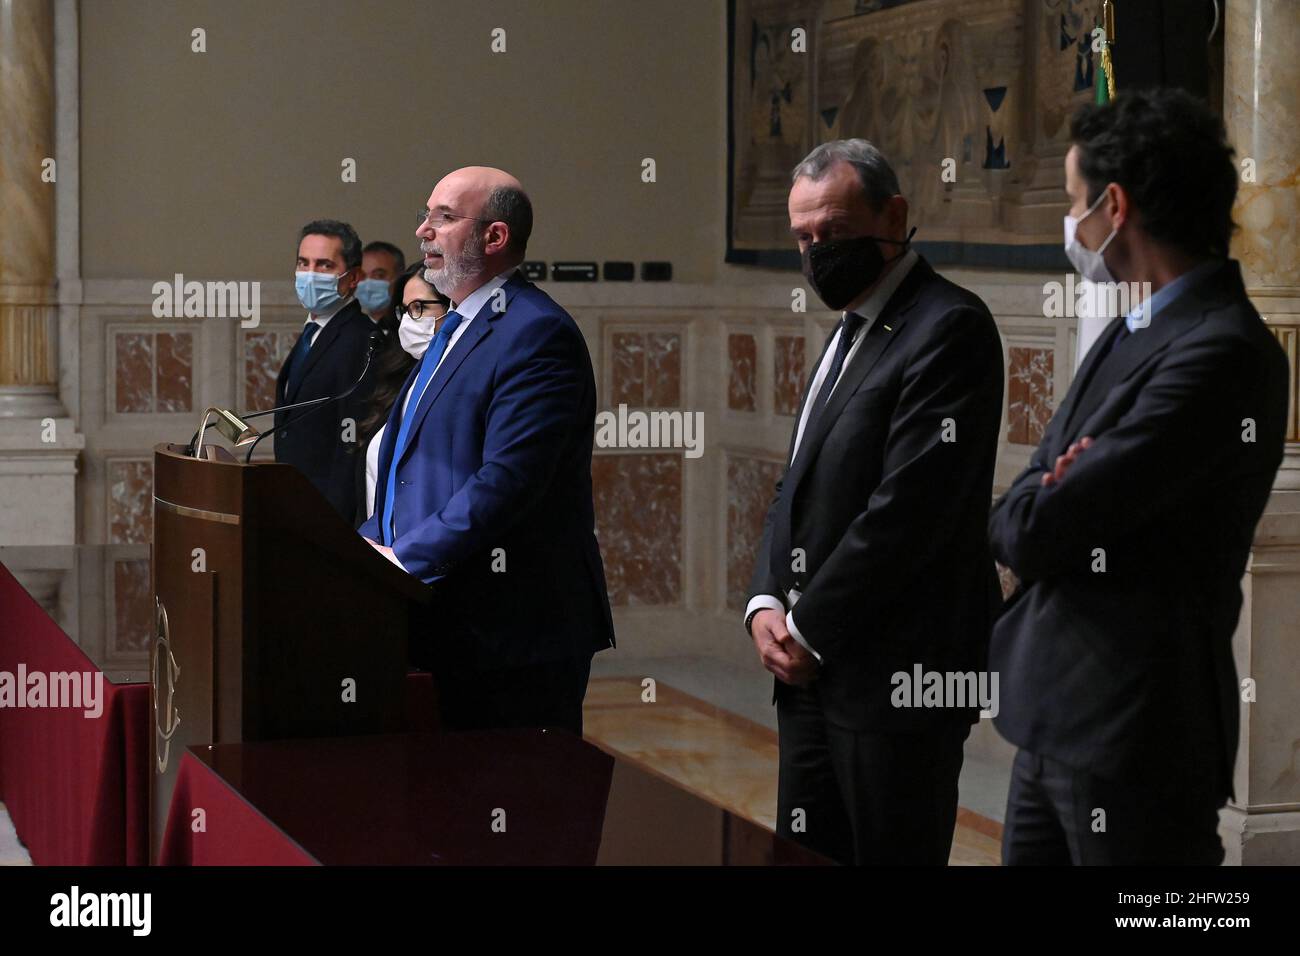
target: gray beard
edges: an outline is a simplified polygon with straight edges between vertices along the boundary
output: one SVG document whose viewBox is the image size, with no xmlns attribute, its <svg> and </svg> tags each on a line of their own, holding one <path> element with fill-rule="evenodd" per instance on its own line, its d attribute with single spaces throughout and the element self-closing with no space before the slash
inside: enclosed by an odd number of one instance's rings
<svg viewBox="0 0 1300 956">
<path fill-rule="evenodd" d="M 457 258 L 445 257 L 442 269 L 427 268 L 424 272 L 425 281 L 444 295 L 450 298 L 453 290 L 461 287 L 475 275 L 481 274 L 484 262 L 484 243 L 476 239 L 470 239 Z"/>
</svg>

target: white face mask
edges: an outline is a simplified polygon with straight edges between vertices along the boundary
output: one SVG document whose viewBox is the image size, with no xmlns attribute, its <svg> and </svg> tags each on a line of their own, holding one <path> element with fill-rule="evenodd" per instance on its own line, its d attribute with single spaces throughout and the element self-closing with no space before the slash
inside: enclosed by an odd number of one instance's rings
<svg viewBox="0 0 1300 956">
<path fill-rule="evenodd" d="M 1064 220 L 1065 254 L 1078 273 L 1086 279 L 1096 283 L 1113 282 L 1114 278 L 1106 266 L 1103 256 L 1105 250 L 1117 233 L 1117 228 L 1112 229 L 1110 234 L 1097 250 L 1089 250 L 1080 243 L 1076 234 L 1078 224 L 1096 209 L 1105 197 L 1104 191 L 1082 216 L 1076 218 L 1066 214 Z"/>
<path fill-rule="evenodd" d="M 435 331 L 436 316 L 426 316 L 416 320 L 408 314 L 403 314 L 398 328 L 399 342 L 404 350 L 418 360 L 423 356 Z"/>
</svg>

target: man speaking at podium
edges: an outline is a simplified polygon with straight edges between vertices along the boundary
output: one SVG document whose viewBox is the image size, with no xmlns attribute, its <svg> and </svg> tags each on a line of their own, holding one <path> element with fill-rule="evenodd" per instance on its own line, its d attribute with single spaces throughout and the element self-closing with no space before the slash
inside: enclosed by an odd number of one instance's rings
<svg viewBox="0 0 1300 956">
<path fill-rule="evenodd" d="M 560 727 L 581 735 L 583 702 L 592 655 L 615 642 L 605 580 L 595 533 L 590 473 L 596 401 L 594 376 L 587 346 L 574 320 L 553 300 L 517 273 L 532 226 L 532 205 L 517 179 L 496 168 L 468 167 L 449 173 L 433 188 L 416 234 L 422 241 L 427 280 L 453 303 L 393 405 L 380 447 L 374 514 L 359 531 L 379 551 L 412 575 L 436 586 L 434 630 L 429 635 L 443 727 L 450 730 L 537 726 Z"/>
</svg>

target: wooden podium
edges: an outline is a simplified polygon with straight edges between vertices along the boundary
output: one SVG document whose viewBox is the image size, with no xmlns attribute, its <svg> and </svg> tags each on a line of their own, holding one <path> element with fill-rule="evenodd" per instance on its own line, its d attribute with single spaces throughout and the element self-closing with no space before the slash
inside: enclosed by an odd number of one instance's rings
<svg viewBox="0 0 1300 956">
<path fill-rule="evenodd" d="M 180 757 L 189 745 L 394 732 L 402 729 L 410 615 L 416 606 L 428 602 L 431 590 L 372 549 L 293 466 L 272 463 L 240 464 L 219 446 L 209 446 L 213 459 L 188 458 L 182 445 L 160 444 L 154 448 L 154 539 L 151 562 L 156 624 L 151 648 L 150 859 L 156 861 Z"/>
</svg>

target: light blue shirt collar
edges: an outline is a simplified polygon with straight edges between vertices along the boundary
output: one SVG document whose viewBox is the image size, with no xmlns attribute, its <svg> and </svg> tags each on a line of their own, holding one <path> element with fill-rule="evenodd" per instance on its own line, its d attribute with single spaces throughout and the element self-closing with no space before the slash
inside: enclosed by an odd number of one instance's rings
<svg viewBox="0 0 1300 956">
<path fill-rule="evenodd" d="M 459 303 L 453 303 L 452 309 L 462 317 L 462 325 L 467 324 L 474 319 L 477 314 L 499 288 L 503 286 L 512 276 L 518 267 L 511 267 L 489 280 L 469 294 Z"/>
<path fill-rule="evenodd" d="M 1157 291 L 1148 299 L 1137 306 L 1124 317 L 1129 333 L 1150 325 L 1151 320 L 1162 310 L 1170 305 L 1184 292 L 1202 277 L 1222 266 L 1223 261 L 1219 259 L 1212 259 L 1183 273 Z"/>
</svg>

